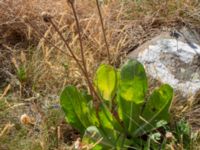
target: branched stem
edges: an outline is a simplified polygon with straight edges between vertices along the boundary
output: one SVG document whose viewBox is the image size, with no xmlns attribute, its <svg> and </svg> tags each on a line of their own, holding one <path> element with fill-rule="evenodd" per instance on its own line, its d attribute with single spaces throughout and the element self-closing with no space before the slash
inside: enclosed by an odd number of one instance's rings
<svg viewBox="0 0 200 150">
<path fill-rule="evenodd" d="M 93 85 L 90 80 L 88 73 L 86 64 L 84 55 L 83 46 L 81 35 L 81 31 L 79 21 L 77 15 L 76 10 L 73 3 L 73 0 L 72 1 L 68 1 L 71 5 L 75 19 L 78 31 L 80 45 L 81 55 L 81 60 L 79 60 L 77 56 L 76 56 L 66 40 L 65 39 L 61 32 L 52 19 L 52 16 L 45 12 L 42 14 L 43 16 L 44 21 L 50 23 L 55 30 L 58 34 L 62 41 L 63 41 L 69 52 L 69 54 L 67 53 L 63 50 L 58 47 L 49 40 L 42 34 L 32 25 L 30 21 L 26 20 L 31 27 L 43 38 L 54 47 L 59 50 L 63 53 L 67 55 L 72 57 L 75 61 L 79 68 L 82 72 L 85 77 L 90 90 L 90 94 L 100 102 L 101 102 L 101 99 L 97 93 Z"/>
<path fill-rule="evenodd" d="M 76 62 L 78 66 L 79 67 L 86 78 L 86 80 L 88 84 L 91 94 L 95 94 L 95 96 L 98 96 L 96 93 L 94 88 L 91 82 L 90 81 L 89 77 L 85 69 L 86 68 L 83 68 L 75 54 L 73 52 L 69 45 L 62 34 L 59 30 L 58 28 L 54 23 L 52 19 L 49 20 L 49 21 L 52 25 L 55 30 L 59 35 L 62 40 L 68 49 L 69 51 L 72 56 L 72 57 Z"/>
<path fill-rule="evenodd" d="M 99 2 L 100 1 L 96 0 L 96 4 L 98 9 L 99 16 L 101 24 L 103 35 L 106 46 L 107 51 L 108 59 L 109 64 L 111 64 L 111 59 L 110 54 L 109 47 L 106 36 L 105 29 L 103 22 L 103 18 L 101 12 Z"/>
<path fill-rule="evenodd" d="M 100 102 L 101 100 L 96 92 L 96 90 L 95 90 L 93 85 L 90 81 L 89 75 L 87 69 L 87 67 L 84 54 L 83 45 L 81 34 L 81 30 L 79 21 L 76 10 L 74 5 L 74 1 L 68 0 L 67 2 L 69 3 L 72 9 L 76 24 L 78 33 L 80 45 L 81 56 L 83 67 L 84 73 L 85 71 L 85 76 L 87 80 L 90 90 L 90 91 L 93 96 L 93 93 Z"/>
<path fill-rule="evenodd" d="M 72 57 L 76 62 L 78 66 L 86 78 L 91 94 L 93 94 L 94 93 L 97 99 L 100 100 L 100 99 L 93 86 L 91 82 L 90 81 L 89 77 L 85 71 L 85 70 L 82 66 L 79 59 L 77 57 L 73 52 L 69 45 L 65 39 L 62 34 L 59 30 L 57 26 L 55 24 L 51 18 L 49 18 L 48 17 L 47 22 L 51 23 L 51 24 L 55 30 L 59 35 L 62 40 L 67 48 L 68 48 L 70 55 L 63 50 L 58 47 L 49 40 L 34 27 L 29 20 L 25 19 L 27 20 L 24 20 L 24 22 L 28 23 L 37 33 L 38 34 L 46 41 L 55 48 L 57 49 L 68 56 Z"/>
</svg>

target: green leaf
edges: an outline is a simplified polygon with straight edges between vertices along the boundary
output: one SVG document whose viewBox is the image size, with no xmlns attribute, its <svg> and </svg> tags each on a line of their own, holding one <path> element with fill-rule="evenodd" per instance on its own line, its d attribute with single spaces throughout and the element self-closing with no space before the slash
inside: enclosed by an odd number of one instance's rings
<svg viewBox="0 0 200 150">
<path fill-rule="evenodd" d="M 27 73 L 26 69 L 24 65 L 21 65 L 17 70 L 17 76 L 20 81 L 25 81 L 27 78 Z"/>
<path fill-rule="evenodd" d="M 99 122 L 101 127 L 112 129 L 114 130 L 114 129 L 120 132 L 122 131 L 122 128 L 118 121 L 116 119 L 105 104 L 101 104 L 99 107 L 98 114 Z"/>
<path fill-rule="evenodd" d="M 114 142 L 118 133 L 117 132 L 121 133 L 120 132 L 116 130 L 121 128 L 119 124 L 116 120 L 112 114 L 108 109 L 105 104 L 101 104 L 103 105 L 100 105 L 98 113 L 99 123 L 99 127 L 102 131 L 103 133 L 104 131 L 105 138 L 109 141 L 114 144 Z"/>
<path fill-rule="evenodd" d="M 140 116 L 143 104 L 144 103 L 137 104 L 131 101 L 124 100 L 119 94 L 117 98 L 118 106 L 118 114 L 121 120 L 123 121 L 124 127 L 126 131 L 129 135 L 129 136 L 133 136 L 133 137 L 135 136 L 134 133 L 136 130 L 137 129 L 139 128 L 141 124 L 139 123 L 141 123 Z"/>
<path fill-rule="evenodd" d="M 82 133 L 84 133 L 85 129 L 90 126 L 93 125 L 98 125 L 98 121 L 96 117 L 95 110 L 92 108 L 88 106 L 88 101 L 84 95 L 85 94 L 80 93 L 74 86 L 67 86 L 63 91 L 61 94 L 60 99 L 61 106 L 65 113 L 67 122 L 77 129 Z"/>
<path fill-rule="evenodd" d="M 101 65 L 97 71 L 95 77 L 95 82 L 94 80 L 95 86 L 96 86 L 98 91 L 103 99 L 109 101 L 111 101 L 115 93 L 117 82 L 117 75 L 115 70 L 112 66 L 106 65 Z"/>
<path fill-rule="evenodd" d="M 124 100 L 131 101 L 137 104 L 144 102 L 145 96 L 147 89 L 147 79 L 146 74 L 144 68 L 142 64 L 136 60 L 129 60 L 122 68 L 120 73 L 119 88 L 119 93 L 120 95 Z"/>
<path fill-rule="evenodd" d="M 143 125 L 139 128 L 140 131 L 140 129 L 144 130 L 142 131 L 144 134 L 144 131 L 147 132 L 151 130 L 156 128 L 158 122 L 162 120 L 166 121 L 167 123 L 169 120 L 169 108 L 171 104 L 173 96 L 173 91 L 172 87 L 166 84 L 164 84 L 158 89 L 154 90 L 146 104 L 144 110 L 142 114 L 141 119 L 143 121 Z"/>
<path fill-rule="evenodd" d="M 147 89 L 147 79 L 145 71 L 143 65 L 136 60 L 129 60 L 124 66 L 123 64 L 121 71 L 119 75 L 119 82 L 118 89 L 119 89 L 117 94 L 118 114 L 120 118 L 123 121 L 125 128 L 130 135 L 133 135 L 134 131 L 138 128 L 140 127 L 140 123 L 141 121 L 139 117 L 140 116 L 145 97 Z"/>
<path fill-rule="evenodd" d="M 99 123 L 99 127 L 98 127 L 100 131 L 103 136 L 104 140 L 109 141 L 109 142 L 112 146 L 112 147 L 116 148 L 120 146 L 121 140 L 123 134 L 122 133 L 124 132 L 120 124 L 116 119 L 114 115 L 110 112 L 108 108 L 105 104 L 101 104 L 99 107 L 98 113 Z"/>
</svg>

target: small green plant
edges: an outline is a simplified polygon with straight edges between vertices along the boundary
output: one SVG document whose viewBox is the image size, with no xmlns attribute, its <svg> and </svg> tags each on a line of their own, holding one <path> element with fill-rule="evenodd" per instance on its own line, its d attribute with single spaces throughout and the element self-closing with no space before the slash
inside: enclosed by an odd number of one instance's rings
<svg viewBox="0 0 200 150">
<path fill-rule="evenodd" d="M 176 142 L 181 144 L 183 148 L 188 149 L 190 149 L 192 144 L 192 138 L 193 140 L 192 135 L 193 133 L 191 132 L 191 128 L 189 124 L 186 120 L 182 119 L 183 120 L 178 121 L 175 126 L 175 130 L 174 133 L 175 137 L 177 140 Z"/>
<path fill-rule="evenodd" d="M 27 79 L 27 75 L 26 68 L 25 69 L 24 65 L 21 65 L 17 70 L 17 75 L 18 79 L 22 82 L 26 80 Z"/>
<path fill-rule="evenodd" d="M 152 146 L 150 140 L 154 141 L 158 146 L 162 136 L 156 131 L 169 121 L 169 108 L 172 101 L 173 94 L 173 90 L 169 85 L 165 84 L 159 88 L 154 90 L 148 98 L 147 91 L 148 87 L 146 74 L 143 65 L 136 60 L 130 60 L 118 70 L 109 65 L 101 65 L 96 73 L 94 81 L 96 91 L 101 101 L 96 104 L 90 95 L 79 91 L 73 86 L 67 86 L 62 92 L 60 98 L 60 102 L 66 116 L 66 121 L 79 131 L 83 137 L 83 142 L 93 144 L 93 149 L 132 149 L 151 148 Z M 146 136 L 148 140 L 145 139 Z M 155 144 L 153 146 L 155 149 Z"/>
<path fill-rule="evenodd" d="M 130 60 L 119 69 L 117 69 L 109 65 L 101 65 L 95 74 L 94 85 L 91 81 L 87 66 L 85 59 L 82 38 L 81 28 L 77 14 L 74 0 L 67 0 L 68 3 L 72 10 L 77 28 L 77 32 L 80 44 L 80 52 L 81 56 L 79 59 L 70 46 L 69 42 L 65 38 L 51 15 L 47 13 L 42 14 L 44 21 L 51 25 L 64 43 L 69 53 L 67 53 L 63 50 L 59 48 L 40 33 L 31 23 L 28 19 L 24 18 L 25 21 L 42 37 L 55 48 L 62 52 L 63 54 L 71 56 L 81 71 L 87 83 L 89 91 L 87 92 L 81 92 L 74 86 L 67 86 L 62 92 L 60 98 L 60 102 L 68 123 L 79 131 L 82 136 L 82 142 L 89 146 L 89 148 L 96 149 L 158 149 L 158 147 L 164 147 L 162 144 L 163 140 L 162 133 L 158 130 L 169 122 L 169 109 L 173 95 L 173 90 L 169 85 L 165 84 L 159 88 L 154 90 L 149 97 L 147 91 L 148 87 L 146 74 L 143 65 L 139 62 L 135 60 Z M 113 63 L 110 56 L 109 48 L 105 33 L 105 28 L 103 24 L 103 20 L 100 7 L 98 0 L 95 1 L 98 9 L 99 18 L 101 22 L 102 30 L 107 52 L 108 60 L 109 64 Z"/>
</svg>

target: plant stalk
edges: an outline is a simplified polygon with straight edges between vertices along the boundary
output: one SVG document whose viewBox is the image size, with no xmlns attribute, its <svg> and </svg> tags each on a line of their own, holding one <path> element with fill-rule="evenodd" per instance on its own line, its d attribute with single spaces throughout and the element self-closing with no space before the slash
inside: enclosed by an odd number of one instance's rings
<svg viewBox="0 0 200 150">
<path fill-rule="evenodd" d="M 100 103 L 101 101 L 101 100 L 97 93 L 96 94 L 96 89 L 95 91 L 94 87 L 90 81 L 89 77 L 85 70 L 82 66 L 75 54 L 73 52 L 69 45 L 65 39 L 62 34 L 59 30 L 57 26 L 54 24 L 53 20 L 50 19 L 49 21 L 52 25 L 55 30 L 59 35 L 61 39 L 62 39 L 69 51 L 72 56 L 72 57 L 76 62 L 78 66 L 81 70 L 85 77 L 87 82 L 92 96 L 93 96 L 94 93 L 94 95 L 97 99 L 97 101 L 98 99 Z"/>
<path fill-rule="evenodd" d="M 96 0 L 96 4 L 98 9 L 99 16 L 101 24 L 103 35 L 106 46 L 107 53 L 108 57 L 108 61 L 110 65 L 111 63 L 111 59 L 110 54 L 109 47 L 106 36 L 105 29 L 103 22 L 103 18 L 101 12 L 99 2 L 100 1 Z"/>
<path fill-rule="evenodd" d="M 72 9 L 75 19 L 78 33 L 80 45 L 81 57 L 83 65 L 84 68 L 86 73 L 87 73 L 87 76 L 89 76 L 88 73 L 85 59 L 84 54 L 82 40 L 81 34 L 81 30 L 79 20 L 77 16 L 76 9 L 75 11 L 74 3 L 70 1 L 69 3 L 70 3 Z"/>
</svg>

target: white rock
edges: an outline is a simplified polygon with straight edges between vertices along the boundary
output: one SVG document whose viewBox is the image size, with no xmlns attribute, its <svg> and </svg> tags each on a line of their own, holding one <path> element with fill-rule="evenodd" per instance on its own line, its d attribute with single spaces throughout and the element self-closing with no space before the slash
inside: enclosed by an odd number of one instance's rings
<svg viewBox="0 0 200 150">
<path fill-rule="evenodd" d="M 176 90 L 180 91 L 184 97 L 192 96 L 196 94 L 196 92 L 200 90 L 200 46 L 197 44 L 184 39 L 176 39 L 170 36 L 166 33 L 165 33 L 153 39 L 137 49 L 133 52 L 129 54 L 128 58 L 136 58 L 144 64 L 147 73 L 152 77 L 164 83 L 168 83 Z"/>
</svg>

